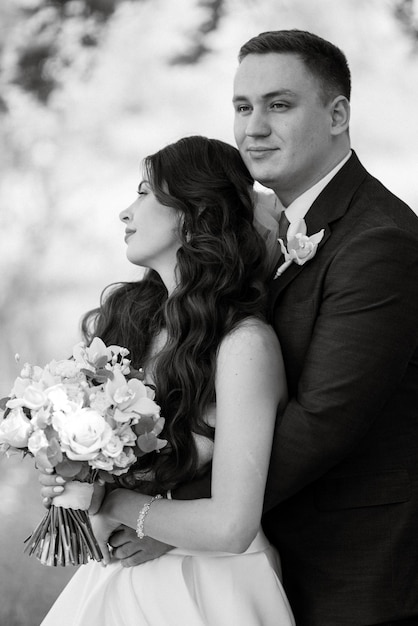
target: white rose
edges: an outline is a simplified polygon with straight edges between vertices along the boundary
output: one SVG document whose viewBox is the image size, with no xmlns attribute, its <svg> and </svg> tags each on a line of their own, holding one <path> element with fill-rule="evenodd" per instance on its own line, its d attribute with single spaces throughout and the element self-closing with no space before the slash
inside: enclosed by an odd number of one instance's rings
<svg viewBox="0 0 418 626">
<path fill-rule="evenodd" d="M 89 461 L 89 464 L 92 468 L 105 471 L 110 472 L 112 471 L 114 464 L 114 460 L 107 457 L 101 453 L 93 459 Z"/>
<path fill-rule="evenodd" d="M 28 439 L 33 430 L 31 422 L 24 413 L 22 407 L 18 407 L 11 410 L 8 414 L 6 418 L 4 418 L 0 424 L 0 444 L 7 444 L 16 448 L 26 448 L 28 443 Z"/>
<path fill-rule="evenodd" d="M 81 408 L 70 414 L 61 414 L 53 417 L 52 422 L 58 433 L 60 438 L 62 449 L 70 459 L 80 461 L 94 459 L 112 438 L 112 429 L 103 417 L 97 412 L 88 408 Z"/>
<path fill-rule="evenodd" d="M 102 453 L 107 457 L 115 458 L 119 456 L 123 450 L 124 445 L 120 439 L 116 435 L 112 435 L 111 439 L 108 442 L 103 448 Z"/>
<path fill-rule="evenodd" d="M 137 435 L 131 427 L 130 425 L 125 424 L 121 424 L 116 430 L 117 435 L 122 442 L 124 446 L 134 446 L 136 442 Z"/>
<path fill-rule="evenodd" d="M 114 460 L 115 469 L 111 473 L 115 475 L 120 475 L 127 472 L 130 466 L 136 461 L 136 457 L 132 449 L 133 448 L 125 448 L 123 452 L 116 458 Z"/>
</svg>

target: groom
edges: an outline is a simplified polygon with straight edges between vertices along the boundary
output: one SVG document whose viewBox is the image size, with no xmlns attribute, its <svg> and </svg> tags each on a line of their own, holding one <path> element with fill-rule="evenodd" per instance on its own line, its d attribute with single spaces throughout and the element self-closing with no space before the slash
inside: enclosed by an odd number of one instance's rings
<svg viewBox="0 0 418 626">
<path fill-rule="evenodd" d="M 325 229 L 315 257 L 303 265 L 292 264 L 271 283 L 271 319 L 280 340 L 287 372 L 290 401 L 277 425 L 265 502 L 264 530 L 281 554 L 285 586 L 298 626 L 358 626 L 418 622 L 418 217 L 368 173 L 350 149 L 349 128 L 350 75 L 345 57 L 334 45 L 306 32 L 280 31 L 259 35 L 242 46 L 234 87 L 235 135 L 240 152 L 255 179 L 274 190 L 290 223 L 305 218 L 308 236 Z"/>
<path fill-rule="evenodd" d="M 290 401 L 277 423 L 265 500 L 264 531 L 281 554 L 285 586 L 298 626 L 368 626 L 380 624 L 418 624 L 418 217 L 365 170 L 349 146 L 350 74 L 345 57 L 337 47 L 310 33 L 294 30 L 263 33 L 242 46 L 234 85 L 235 137 L 242 156 L 254 178 L 274 191 L 282 208 L 280 223 L 286 218 L 296 232 L 303 218 L 309 235 L 325 231 L 314 257 L 302 265 L 292 262 L 282 274 L 271 280 L 271 319 L 280 340 L 287 372 Z M 113 539 L 118 558 L 129 556 L 138 549 L 122 533 Z M 176 496 L 190 498 L 208 495 L 195 483 Z M 135 564 L 150 557 L 137 552 L 125 564 Z M 279 250 L 276 268 L 284 263 Z M 151 539 L 143 548 L 151 550 Z M 286 239 L 286 227 L 280 235 Z"/>
</svg>

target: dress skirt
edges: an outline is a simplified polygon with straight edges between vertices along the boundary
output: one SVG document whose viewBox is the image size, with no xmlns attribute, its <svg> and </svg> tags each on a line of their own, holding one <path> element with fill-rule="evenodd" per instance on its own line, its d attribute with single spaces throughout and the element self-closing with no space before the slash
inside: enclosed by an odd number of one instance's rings
<svg viewBox="0 0 418 626">
<path fill-rule="evenodd" d="M 260 531 L 246 553 L 240 554 L 204 552 L 175 549 L 156 559 L 135 567 L 123 568 L 118 561 L 104 566 L 96 561 L 80 566 L 43 621 L 42 626 L 293 626 L 295 622 L 281 583 L 280 562 L 275 550 Z"/>
</svg>

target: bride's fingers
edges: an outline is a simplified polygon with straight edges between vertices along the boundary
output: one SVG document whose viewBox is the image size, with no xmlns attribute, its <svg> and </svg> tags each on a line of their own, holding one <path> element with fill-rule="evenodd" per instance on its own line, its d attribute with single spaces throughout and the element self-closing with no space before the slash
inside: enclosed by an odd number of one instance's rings
<svg viewBox="0 0 418 626">
<path fill-rule="evenodd" d="M 60 494 L 64 491 L 65 487 L 65 479 L 59 475 L 53 474 L 55 475 L 40 474 L 39 479 L 41 486 L 40 492 L 43 499 L 51 499 Z M 46 506 L 49 504 L 45 501 L 44 504 Z"/>
<path fill-rule="evenodd" d="M 107 565 L 111 562 L 111 556 L 108 544 L 107 543 L 99 542 L 99 546 L 103 556 L 102 560 L 102 564 L 106 566 Z"/>
<path fill-rule="evenodd" d="M 53 498 L 63 492 L 65 488 L 64 486 L 60 486 L 56 485 L 58 486 L 46 486 L 42 487 L 40 491 L 42 498 Z"/>
<path fill-rule="evenodd" d="M 62 477 L 58 475 L 52 475 L 40 474 L 38 478 L 39 482 L 41 486 L 41 495 L 44 497 L 53 497 L 63 491 L 66 480 Z"/>
<path fill-rule="evenodd" d="M 48 486 L 52 486 L 61 484 L 61 485 L 65 483 L 67 481 L 62 476 L 55 474 L 51 474 L 53 475 L 48 474 L 40 473 L 38 477 L 38 481 L 43 485 Z"/>
</svg>

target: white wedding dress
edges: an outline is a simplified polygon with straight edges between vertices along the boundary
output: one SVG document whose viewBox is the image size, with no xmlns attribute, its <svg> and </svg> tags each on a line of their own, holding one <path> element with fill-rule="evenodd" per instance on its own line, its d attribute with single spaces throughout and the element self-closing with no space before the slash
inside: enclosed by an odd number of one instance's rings
<svg viewBox="0 0 418 626">
<path fill-rule="evenodd" d="M 96 561 L 80 566 L 40 626 L 291 626 L 295 624 L 292 613 L 280 581 L 280 565 L 277 553 L 260 531 L 248 550 L 243 554 L 204 552 L 175 549 L 154 560 L 135 567 L 124 568 L 117 561 L 105 567 Z"/>
</svg>

